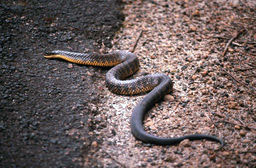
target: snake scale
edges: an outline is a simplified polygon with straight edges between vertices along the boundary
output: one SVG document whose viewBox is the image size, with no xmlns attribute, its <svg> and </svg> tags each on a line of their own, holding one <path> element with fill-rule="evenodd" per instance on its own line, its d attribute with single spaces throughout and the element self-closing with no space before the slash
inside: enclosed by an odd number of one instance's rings
<svg viewBox="0 0 256 168">
<path fill-rule="evenodd" d="M 143 122 L 145 114 L 153 107 L 155 103 L 159 102 L 165 95 L 171 92 L 173 85 L 172 81 L 167 75 L 159 73 L 150 75 L 143 76 L 135 79 L 125 80 L 128 77 L 134 74 L 139 68 L 139 61 L 136 55 L 128 51 L 120 50 L 122 51 L 116 51 L 106 54 L 101 54 L 93 52 L 89 53 L 80 53 L 57 50 L 55 50 L 45 54 L 44 58 L 53 58 L 62 59 L 74 63 L 87 65 L 109 67 L 113 67 L 106 73 L 106 85 L 108 89 L 112 92 L 116 94 L 125 95 L 134 95 L 149 92 L 143 99 L 140 103 L 137 104 L 133 110 L 131 119 L 130 123 L 131 127 L 131 131 L 133 135 L 136 139 L 140 140 L 145 143 L 149 143 L 159 145 L 173 145 L 179 143 L 185 139 L 194 140 L 206 139 L 207 140 L 219 142 L 223 147 L 224 143 L 221 139 L 214 136 L 201 134 L 195 134 L 169 138 L 160 137 L 152 135 L 146 132 L 143 127 Z"/>
</svg>

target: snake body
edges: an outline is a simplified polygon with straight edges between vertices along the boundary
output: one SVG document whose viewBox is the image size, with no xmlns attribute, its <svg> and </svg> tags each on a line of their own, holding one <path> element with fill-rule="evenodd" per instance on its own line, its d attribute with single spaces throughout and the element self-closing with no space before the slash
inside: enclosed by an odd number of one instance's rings
<svg viewBox="0 0 256 168">
<path fill-rule="evenodd" d="M 206 139 L 207 140 L 219 142 L 223 147 L 224 143 L 221 139 L 214 136 L 201 134 L 195 134 L 177 137 L 168 138 L 164 138 L 152 135 L 146 132 L 143 127 L 143 122 L 145 114 L 153 107 L 155 103 L 159 102 L 165 95 L 171 92 L 173 85 L 172 81 L 167 75 L 158 73 L 158 74 L 147 75 L 135 79 L 125 80 L 128 77 L 134 74 L 139 68 L 139 61 L 136 55 L 130 52 L 121 50 L 106 54 L 101 54 L 93 52 L 91 53 L 80 53 L 57 50 L 50 52 L 45 54 L 45 58 L 56 58 L 63 59 L 67 61 L 79 64 L 98 66 L 110 67 L 115 66 L 109 70 L 106 75 L 106 85 L 110 91 L 116 94 L 125 95 L 134 95 L 149 92 L 143 99 L 139 104 L 137 104 L 133 111 L 130 123 L 131 127 L 131 132 L 135 138 L 144 142 L 159 145 L 173 145 L 179 143 L 185 139 L 194 140 Z"/>
</svg>

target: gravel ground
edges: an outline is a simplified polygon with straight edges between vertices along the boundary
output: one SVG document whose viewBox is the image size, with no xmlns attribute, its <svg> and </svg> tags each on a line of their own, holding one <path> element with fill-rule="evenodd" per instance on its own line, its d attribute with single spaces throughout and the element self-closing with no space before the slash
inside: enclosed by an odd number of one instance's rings
<svg viewBox="0 0 256 168">
<path fill-rule="evenodd" d="M 95 121 L 94 116 L 99 112 L 96 108 L 101 99 L 97 83 L 104 78 L 106 70 L 102 69 L 82 66 L 78 66 L 55 60 L 48 60 L 43 58 L 43 53 L 50 50 L 57 49 L 62 49 L 83 52 L 89 49 L 97 51 L 103 43 L 106 47 L 111 47 L 111 40 L 120 27 L 124 17 L 121 12 L 122 4 L 116 0 L 110 0 L 102 2 L 80 0 L 74 1 L 67 1 L 63 0 L 53 1 L 37 1 L 39 0 L 17 1 L 8 0 L 0 2 L 0 15 L 1 21 L 0 32 L 1 36 L 0 87 L 0 163 L 0 167 L 82 167 L 87 154 L 91 149 L 91 144 L 96 138 L 95 134 L 92 132 L 95 128 Z M 98 158 L 94 158 L 87 162 L 87 167 L 92 167 L 89 165 L 98 165 Z M 100 126 L 104 127 L 104 123 Z"/>
<path fill-rule="evenodd" d="M 114 40 L 112 50 L 119 49 L 133 50 L 134 44 L 138 41 L 135 51 L 140 60 L 141 68 L 136 77 L 147 73 L 154 73 L 161 72 L 170 76 L 174 82 L 174 90 L 172 94 L 166 96 L 164 101 L 156 105 L 145 120 L 145 129 L 152 134 L 167 137 L 195 133 L 212 134 L 224 139 L 226 143 L 224 149 L 218 150 L 219 144 L 207 141 L 184 141 L 178 145 L 164 147 L 145 144 L 134 139 L 130 132 L 129 121 L 133 108 L 144 96 L 128 97 L 115 95 L 104 89 L 108 98 L 105 104 L 99 107 L 101 117 L 107 120 L 107 127 L 98 133 L 105 134 L 101 148 L 94 156 L 102 157 L 105 167 L 142 167 L 256 167 L 256 159 L 255 143 L 256 135 L 255 113 L 256 105 L 255 98 L 256 88 L 256 71 L 255 67 L 256 45 L 256 23 L 256 5 L 254 1 L 213 1 L 209 0 L 201 1 L 169 1 L 159 0 L 157 1 L 126 1 L 124 12 L 126 16 L 124 26 L 119 32 Z M 228 47 L 226 53 L 223 54 L 226 45 L 232 37 L 236 37 Z M 105 158 L 106 152 L 109 158 Z"/>
<path fill-rule="evenodd" d="M 1 27 L 1 96 L 0 134 L 1 138 L 0 167 L 144 167 L 256 167 L 256 128 L 255 103 L 256 73 L 255 67 L 256 45 L 256 5 L 254 0 L 215 0 L 193 1 L 167 0 L 124 1 L 125 21 L 122 23 L 123 16 L 120 12 L 122 6 L 118 1 L 108 1 L 101 2 L 81 1 L 72 2 L 60 1 L 44 3 L 39 1 L 6 1 L 0 3 Z M 162 72 L 170 76 L 174 82 L 174 92 L 165 97 L 164 101 L 156 105 L 145 119 L 145 129 L 152 134 L 168 137 L 194 133 L 212 134 L 224 139 L 226 143 L 224 149 L 218 150 L 219 144 L 207 141 L 184 141 L 174 146 L 156 146 L 139 142 L 131 135 L 129 122 L 132 109 L 144 96 L 122 96 L 113 94 L 106 89 L 104 80 L 107 69 L 76 65 L 57 60 L 47 60 L 42 57 L 43 52 L 54 49 L 63 49 L 82 52 L 87 50 L 106 51 L 119 49 L 132 51 L 134 46 L 142 67 L 135 77 L 148 73 Z M 121 22 L 124 26 L 119 30 Z"/>
</svg>

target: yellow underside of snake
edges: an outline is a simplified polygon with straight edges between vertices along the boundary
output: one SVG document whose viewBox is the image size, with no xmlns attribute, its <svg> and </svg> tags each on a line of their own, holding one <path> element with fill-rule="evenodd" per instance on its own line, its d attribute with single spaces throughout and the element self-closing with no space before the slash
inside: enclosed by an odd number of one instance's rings
<svg viewBox="0 0 256 168">
<path fill-rule="evenodd" d="M 195 134 L 169 138 L 160 137 L 152 135 L 146 132 L 143 127 L 143 122 L 145 114 L 153 107 L 155 103 L 159 102 L 165 95 L 171 92 L 173 84 L 170 78 L 166 75 L 161 73 L 143 76 L 135 79 L 125 80 L 128 77 L 134 74 L 139 68 L 139 61 L 136 55 L 130 52 L 126 51 L 115 51 L 111 53 L 106 54 L 92 53 L 80 53 L 57 50 L 50 52 L 45 54 L 45 58 L 62 59 L 73 63 L 80 64 L 96 66 L 113 67 L 107 72 L 106 77 L 106 85 L 110 91 L 116 94 L 125 95 L 134 95 L 149 92 L 137 106 L 133 109 L 130 125 L 131 123 L 131 131 L 134 136 L 138 139 L 146 143 L 150 143 L 160 145 L 171 145 L 176 144 L 180 142 L 185 139 L 196 140 L 205 139 L 218 142 L 223 146 L 224 142 L 220 139 L 214 136 L 201 134 Z"/>
</svg>

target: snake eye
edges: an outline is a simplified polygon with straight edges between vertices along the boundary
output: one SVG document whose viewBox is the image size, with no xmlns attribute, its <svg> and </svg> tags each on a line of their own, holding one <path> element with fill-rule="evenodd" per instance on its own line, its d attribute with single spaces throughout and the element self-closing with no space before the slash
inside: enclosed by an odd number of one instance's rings
<svg viewBox="0 0 256 168">
<path fill-rule="evenodd" d="M 54 55 L 56 53 L 52 52 L 45 52 L 44 54 L 45 56 Z"/>
</svg>

